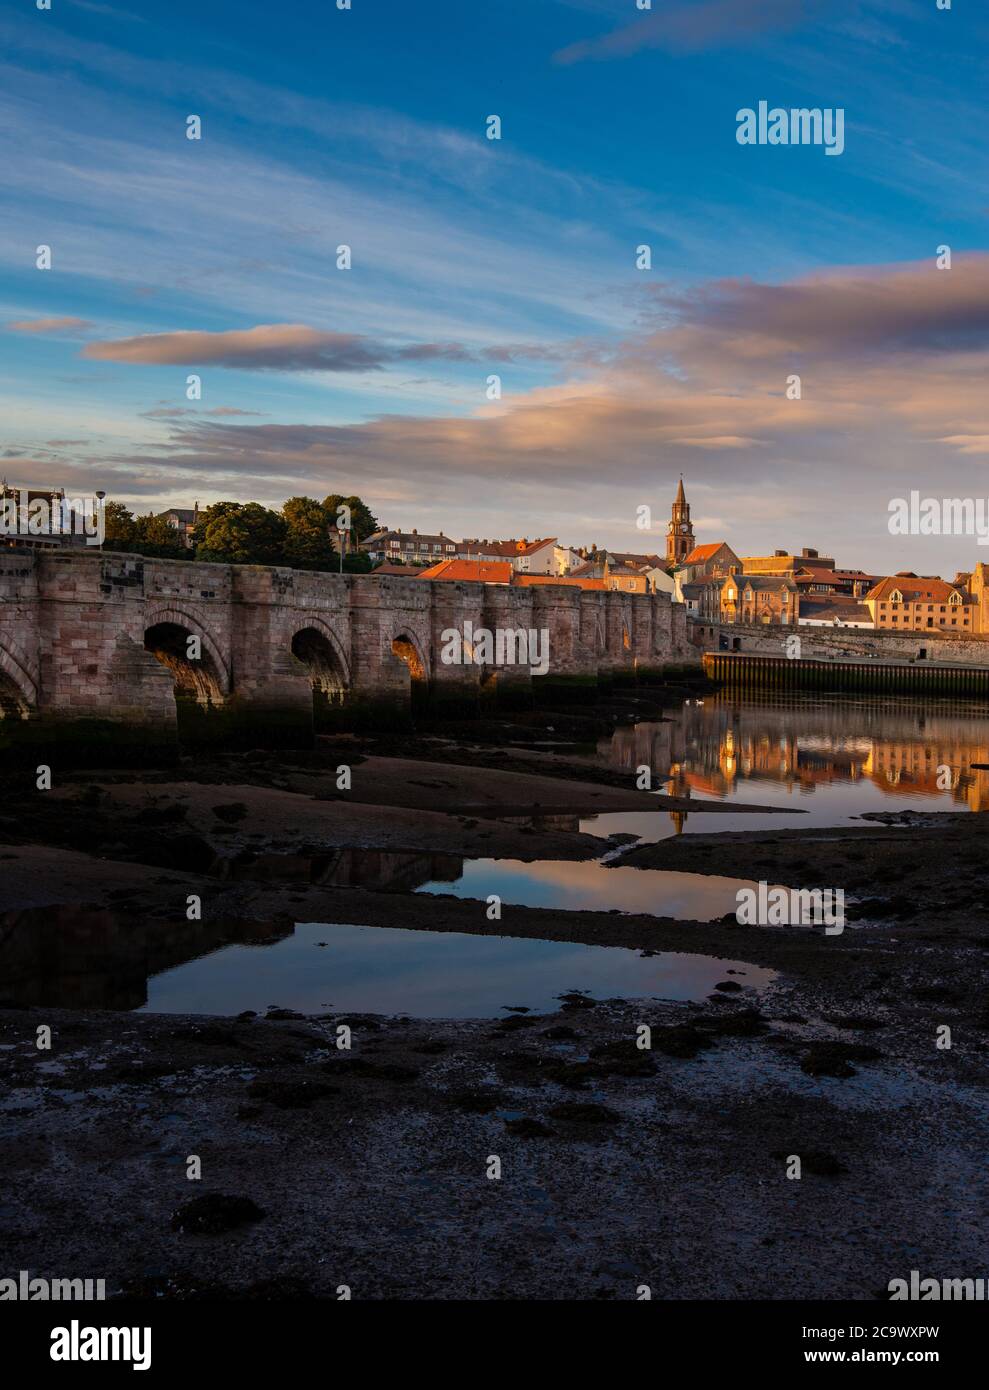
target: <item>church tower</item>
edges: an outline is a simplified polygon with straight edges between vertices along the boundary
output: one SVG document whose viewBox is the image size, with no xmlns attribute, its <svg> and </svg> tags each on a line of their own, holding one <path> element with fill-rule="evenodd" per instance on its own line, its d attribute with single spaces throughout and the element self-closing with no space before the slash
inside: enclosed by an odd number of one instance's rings
<svg viewBox="0 0 989 1390">
<path fill-rule="evenodd" d="M 681 564 L 685 558 L 695 548 L 695 540 L 690 518 L 690 508 L 686 501 L 681 476 L 672 510 L 667 536 L 667 563 L 671 565 Z"/>
</svg>

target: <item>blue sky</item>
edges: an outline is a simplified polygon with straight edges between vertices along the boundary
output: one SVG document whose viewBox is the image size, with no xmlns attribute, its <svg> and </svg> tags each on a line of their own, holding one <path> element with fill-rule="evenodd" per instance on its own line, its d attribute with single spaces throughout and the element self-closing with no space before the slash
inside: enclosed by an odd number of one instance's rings
<svg viewBox="0 0 989 1390">
<path fill-rule="evenodd" d="M 276 504 L 290 494 L 359 490 L 389 524 L 473 535 L 558 534 L 564 541 L 661 550 L 670 498 L 682 470 L 701 540 L 725 537 L 743 553 L 812 544 L 852 565 L 951 573 L 987 556 L 973 541 L 889 537 L 886 504 L 910 490 L 989 495 L 987 187 L 982 95 L 989 20 L 971 0 L 802 0 L 659 0 L 644 14 L 629 0 L 354 0 L 350 12 L 320 0 L 275 7 L 257 2 L 53 0 L 50 13 L 18 0 L 0 15 L 5 173 L 0 194 L 0 449 L 9 481 L 105 490 L 142 510 L 233 496 Z M 740 147 L 735 138 L 737 109 L 758 104 L 845 108 L 845 153 L 832 159 L 819 147 Z M 785 379 L 800 372 L 804 399 L 785 401 Z M 653 507 L 655 531 L 636 530 L 636 508 Z M 52 245 L 53 269 L 35 269 L 37 245 Z M 188 114 L 202 117 L 202 141 L 184 138 Z M 952 246 L 952 270 L 935 269 L 938 245 Z M 185 398 L 189 373 L 202 376 L 202 400 Z M 501 116 L 503 139 L 484 138 L 488 115 Z M 649 244 L 653 269 L 636 270 L 635 249 Z M 336 269 L 337 245 L 352 247 L 352 269 Z M 501 401 L 484 394 L 491 373 L 502 377 Z"/>
</svg>

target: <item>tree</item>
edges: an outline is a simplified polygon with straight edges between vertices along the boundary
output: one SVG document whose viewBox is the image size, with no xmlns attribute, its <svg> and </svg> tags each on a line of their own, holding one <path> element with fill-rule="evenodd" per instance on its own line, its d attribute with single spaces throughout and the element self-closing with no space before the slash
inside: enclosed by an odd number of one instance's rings
<svg viewBox="0 0 989 1390">
<path fill-rule="evenodd" d="M 352 528 L 349 540 L 350 547 L 354 550 L 360 542 L 381 529 L 379 522 L 364 502 L 357 496 L 345 496 L 337 494 L 331 494 L 324 499 L 322 505 L 331 523 L 335 527 L 338 508 L 343 505 L 350 507 Z"/>
<path fill-rule="evenodd" d="M 202 529 L 203 537 L 196 551 L 197 559 L 221 563 L 276 565 L 285 563 L 284 551 L 288 527 L 283 516 L 255 502 L 244 504 L 219 503 L 208 509 L 209 517 Z"/>
<path fill-rule="evenodd" d="M 189 559 L 189 553 L 177 530 L 166 517 L 150 513 L 135 518 L 135 536 L 129 547 L 137 553 L 153 558 Z"/>
<path fill-rule="evenodd" d="M 331 519 L 324 506 L 315 499 L 301 496 L 288 499 L 283 506 L 282 515 L 286 523 L 285 562 L 295 568 L 328 570 L 337 567 L 339 562 L 330 539 Z"/>
<path fill-rule="evenodd" d="M 368 573 L 372 571 L 372 564 L 370 556 L 364 551 L 352 551 L 344 555 L 343 568 L 344 572 L 357 573 Z"/>
<path fill-rule="evenodd" d="M 198 521 L 192 531 L 191 536 L 192 543 L 198 555 L 199 548 L 205 545 L 205 538 L 208 527 L 214 522 L 231 513 L 238 511 L 243 504 L 231 501 L 222 501 L 210 505 L 200 510 Z"/>
<path fill-rule="evenodd" d="M 137 540 L 137 527 L 133 513 L 122 503 L 114 501 L 107 501 L 104 508 L 105 544 L 111 549 L 125 549 Z"/>
</svg>

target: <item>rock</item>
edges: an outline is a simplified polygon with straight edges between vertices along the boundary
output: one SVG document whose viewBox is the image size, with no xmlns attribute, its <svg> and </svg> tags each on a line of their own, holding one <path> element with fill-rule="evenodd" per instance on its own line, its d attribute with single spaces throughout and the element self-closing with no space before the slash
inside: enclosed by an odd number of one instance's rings
<svg viewBox="0 0 989 1390">
<path fill-rule="evenodd" d="M 170 1222 L 172 1229 L 191 1234 L 215 1235 L 261 1220 L 267 1214 L 249 1198 L 222 1194 L 204 1194 L 184 1204 L 174 1212 Z"/>
<path fill-rule="evenodd" d="M 836 1042 L 820 1042 L 811 1045 L 800 1062 L 801 1070 L 811 1076 L 827 1076 L 846 1078 L 855 1075 L 855 1069 L 849 1065 L 851 1061 L 870 1061 L 879 1059 L 883 1055 L 879 1049 L 863 1044 Z"/>
<path fill-rule="evenodd" d="M 370 1079 L 401 1082 L 408 1082 L 418 1079 L 419 1073 L 417 1069 L 396 1063 L 378 1062 L 371 1062 L 362 1057 L 349 1060 L 325 1064 L 328 1070 L 339 1072 L 341 1068 L 352 1074 Z"/>
<path fill-rule="evenodd" d="M 679 1058 L 694 1058 L 699 1051 L 714 1046 L 711 1039 L 692 1025 L 686 1024 L 652 1030 L 653 1051 L 658 1051 L 668 1056 Z"/>
<path fill-rule="evenodd" d="M 562 1001 L 562 1010 L 567 1011 L 587 1010 L 597 1007 L 597 1001 L 589 998 L 585 994 L 575 991 L 556 996 Z"/>
<path fill-rule="evenodd" d="M 572 1028 L 565 1025 L 558 1025 L 542 1031 L 542 1036 L 552 1040 L 579 1040 L 582 1035 Z"/>
<path fill-rule="evenodd" d="M 449 1098 L 450 1102 L 456 1109 L 473 1114 L 488 1114 L 498 1108 L 504 1108 L 507 1103 L 502 1095 L 493 1089 L 475 1088 L 451 1094 Z"/>
<path fill-rule="evenodd" d="M 551 1108 L 549 1112 L 552 1118 L 578 1124 L 611 1125 L 621 1123 L 621 1118 L 618 1113 L 605 1106 L 591 1102 L 564 1102 Z"/>
<path fill-rule="evenodd" d="M 251 1098 L 263 1100 L 281 1109 L 297 1109 L 310 1108 L 315 1101 L 339 1093 L 339 1088 L 320 1081 L 305 1078 L 295 1079 L 266 1078 L 256 1080 L 248 1086 L 247 1093 Z"/>
<path fill-rule="evenodd" d="M 717 983 L 714 988 L 718 991 L 725 993 L 729 993 L 740 992 L 743 987 L 735 981 L 730 980 Z"/>
<path fill-rule="evenodd" d="M 514 1136 L 526 1138 L 535 1138 L 554 1137 L 555 1132 L 541 1122 L 526 1116 L 515 1119 L 508 1119 L 504 1121 L 506 1129 Z"/>
</svg>

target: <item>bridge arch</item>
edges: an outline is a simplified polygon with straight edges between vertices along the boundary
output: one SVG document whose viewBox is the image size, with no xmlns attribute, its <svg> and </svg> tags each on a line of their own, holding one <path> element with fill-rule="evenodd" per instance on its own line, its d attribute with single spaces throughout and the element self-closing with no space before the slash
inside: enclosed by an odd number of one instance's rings
<svg viewBox="0 0 989 1390">
<path fill-rule="evenodd" d="M 173 672 L 177 698 L 207 706 L 222 704 L 232 687 L 229 668 L 210 633 L 193 617 L 179 609 L 160 607 L 148 613 L 145 620 L 144 647 Z M 201 655 L 197 660 L 189 655 L 189 638 L 199 639 Z"/>
<path fill-rule="evenodd" d="M 391 642 L 391 652 L 407 666 L 413 686 L 417 683 L 427 683 L 430 678 L 430 666 L 428 652 L 428 644 L 423 643 L 421 637 L 409 626 L 403 626 L 393 634 Z"/>
<path fill-rule="evenodd" d="M 300 620 L 291 638 L 292 655 L 307 668 L 312 689 L 314 718 L 318 727 L 330 709 L 343 703 L 351 684 L 350 665 L 342 643 L 331 627 L 318 617 L 308 615 Z"/>
<path fill-rule="evenodd" d="M 163 648 L 160 653 L 149 644 L 148 634 L 157 628 L 179 628 L 186 637 L 198 637 L 206 659 L 202 664 L 208 682 L 215 687 L 214 695 L 221 699 L 230 694 L 232 687 L 231 669 L 213 636 L 201 619 L 177 607 L 154 607 L 144 618 L 144 644 L 149 652 L 153 652 L 164 665 L 175 668 L 170 661 L 163 658 L 170 654 Z M 193 667 L 183 651 L 179 659 Z M 156 631 L 156 637 L 168 636 Z"/>
<path fill-rule="evenodd" d="M 0 646 L 0 719 L 9 718 L 26 718 L 29 712 L 37 707 L 37 685 L 16 655 L 5 646 Z"/>
</svg>

